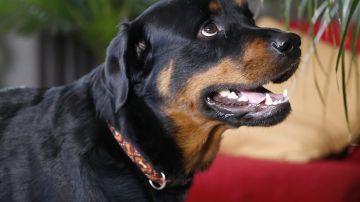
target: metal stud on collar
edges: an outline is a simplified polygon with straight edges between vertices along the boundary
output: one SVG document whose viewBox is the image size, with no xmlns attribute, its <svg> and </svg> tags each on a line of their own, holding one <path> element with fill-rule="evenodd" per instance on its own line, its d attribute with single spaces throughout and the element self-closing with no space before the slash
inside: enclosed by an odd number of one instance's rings
<svg viewBox="0 0 360 202">
<path fill-rule="evenodd" d="M 150 184 L 153 189 L 154 187 L 154 189 L 159 191 L 164 189 L 166 187 L 167 183 L 165 174 L 162 172 L 161 173 L 163 183 L 158 185 L 155 185 L 152 180 L 149 180 L 149 184 Z"/>
</svg>

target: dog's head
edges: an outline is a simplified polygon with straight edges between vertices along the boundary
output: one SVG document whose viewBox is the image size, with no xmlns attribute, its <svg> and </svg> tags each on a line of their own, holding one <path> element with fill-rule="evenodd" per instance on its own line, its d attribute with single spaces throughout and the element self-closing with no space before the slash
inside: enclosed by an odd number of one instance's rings
<svg viewBox="0 0 360 202">
<path fill-rule="evenodd" d="M 270 82 L 279 83 L 286 81 L 297 69 L 300 59 L 300 38 L 296 34 L 284 32 L 276 29 L 260 28 L 256 26 L 246 0 L 164 0 L 158 2 L 133 21 L 122 24 L 120 32 L 108 48 L 106 67 L 107 78 L 113 94 L 115 111 L 126 107 L 129 99 L 141 99 L 162 120 L 170 122 L 177 143 L 185 156 L 193 156 L 185 163 L 187 168 L 200 167 L 212 160 L 217 151 L 221 136 L 224 130 L 230 127 L 249 126 L 268 126 L 276 124 L 285 119 L 291 109 L 286 95 L 272 93 L 261 86 Z"/>
</svg>

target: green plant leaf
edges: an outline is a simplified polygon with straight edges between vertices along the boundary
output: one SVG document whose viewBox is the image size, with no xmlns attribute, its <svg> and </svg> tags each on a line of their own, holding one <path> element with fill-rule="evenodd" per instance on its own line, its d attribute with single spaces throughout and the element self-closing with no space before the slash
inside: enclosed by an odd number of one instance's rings
<svg viewBox="0 0 360 202">
<path fill-rule="evenodd" d="M 342 34 L 341 39 L 340 48 L 337 59 L 336 66 L 336 71 L 337 73 L 340 65 L 341 68 L 341 88 L 343 100 L 343 104 L 346 122 L 349 132 L 351 133 L 350 123 L 349 116 L 349 112 L 347 96 L 346 80 L 346 76 L 345 51 L 345 41 L 349 28 L 350 22 L 358 5 L 359 5 L 359 0 L 353 0 L 351 4 L 349 2 L 349 5 L 351 5 L 350 11 L 348 15 L 343 14 L 345 25 L 342 26 Z M 347 11 L 344 7 L 344 11 L 347 12 Z"/>
<path fill-rule="evenodd" d="M 342 29 L 341 40 L 339 53 L 337 57 L 336 67 L 336 71 L 337 73 L 339 68 L 341 57 L 344 53 L 345 45 L 345 41 L 349 28 L 350 23 L 355 11 L 356 11 L 357 7 L 359 4 L 359 0 L 354 0 L 351 5 L 350 12 L 346 19 L 344 19 L 345 25 L 343 26 L 346 26 Z"/>
</svg>

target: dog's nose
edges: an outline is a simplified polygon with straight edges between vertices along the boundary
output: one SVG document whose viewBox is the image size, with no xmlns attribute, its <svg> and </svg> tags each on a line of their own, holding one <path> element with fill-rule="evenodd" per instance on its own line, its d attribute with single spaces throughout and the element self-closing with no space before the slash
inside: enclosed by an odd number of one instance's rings
<svg viewBox="0 0 360 202">
<path fill-rule="evenodd" d="M 279 53 L 282 54 L 289 54 L 293 51 L 299 49 L 299 48 L 301 45 L 301 38 L 297 34 L 291 33 L 280 33 L 282 34 L 278 34 L 272 38 L 271 46 Z"/>
</svg>

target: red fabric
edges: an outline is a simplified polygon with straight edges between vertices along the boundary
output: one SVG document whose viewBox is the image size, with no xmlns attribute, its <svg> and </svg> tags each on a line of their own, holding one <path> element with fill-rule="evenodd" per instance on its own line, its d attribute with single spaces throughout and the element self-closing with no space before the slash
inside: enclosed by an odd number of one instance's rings
<svg viewBox="0 0 360 202">
<path fill-rule="evenodd" d="M 349 157 L 343 160 L 327 160 L 305 164 L 293 164 L 233 157 L 222 156 L 218 156 L 211 168 L 207 171 L 199 174 L 195 177 L 194 184 L 189 194 L 188 202 L 360 202 L 360 148 Z"/>
</svg>

